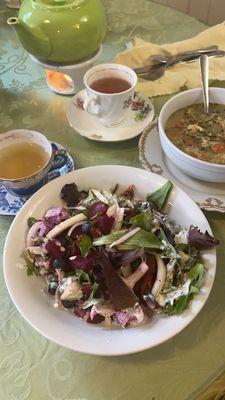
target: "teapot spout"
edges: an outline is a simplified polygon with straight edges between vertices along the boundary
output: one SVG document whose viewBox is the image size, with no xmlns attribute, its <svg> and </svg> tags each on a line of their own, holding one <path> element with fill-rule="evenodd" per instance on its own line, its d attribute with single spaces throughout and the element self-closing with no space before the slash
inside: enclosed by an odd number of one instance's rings
<svg viewBox="0 0 225 400">
<path fill-rule="evenodd" d="M 7 24 L 14 27 L 16 31 L 18 37 L 20 41 L 23 46 L 29 53 L 38 58 L 47 58 L 51 53 L 51 47 L 49 39 L 43 31 L 39 26 L 33 26 L 31 27 L 16 17 L 11 17 L 7 19 Z"/>
</svg>

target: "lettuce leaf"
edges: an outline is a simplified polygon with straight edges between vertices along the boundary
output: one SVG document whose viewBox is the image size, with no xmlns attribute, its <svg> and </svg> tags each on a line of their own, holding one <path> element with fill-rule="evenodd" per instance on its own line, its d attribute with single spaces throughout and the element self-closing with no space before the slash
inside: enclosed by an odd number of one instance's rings
<svg viewBox="0 0 225 400">
<path fill-rule="evenodd" d="M 64 276 L 66 277 L 70 276 L 74 276 L 76 277 L 79 284 L 81 285 L 85 285 L 91 282 L 89 275 L 84 271 L 80 269 L 75 269 L 77 270 L 69 272 Z"/>
<path fill-rule="evenodd" d="M 157 208 L 159 211 L 163 209 L 166 203 L 170 193 L 173 186 L 172 182 L 171 181 L 167 181 L 163 186 L 154 192 L 150 194 L 147 194 L 147 201 L 154 203 L 154 204 Z"/>
<path fill-rule="evenodd" d="M 142 229 L 123 243 L 127 245 L 127 246 L 131 246 L 143 248 L 149 248 L 160 249 L 161 247 L 161 240 L 157 238 L 154 234 L 143 229 Z"/>
<path fill-rule="evenodd" d="M 204 233 L 201 232 L 197 227 L 191 226 L 188 233 L 188 244 L 195 247 L 200 250 L 209 249 L 213 248 L 217 245 L 219 244 L 219 240 L 216 239 L 210 235 L 207 231 Z"/>
<path fill-rule="evenodd" d="M 82 307 L 84 309 L 86 309 L 101 302 L 102 302 L 102 298 L 95 298 L 94 296 L 99 287 L 99 285 L 96 281 L 91 287 L 91 289 L 89 297 L 83 304 Z"/>
<path fill-rule="evenodd" d="M 129 249 L 127 250 L 132 249 L 137 247 L 149 249 L 153 248 L 156 249 L 160 249 L 161 247 L 161 241 L 155 235 L 150 232 L 148 232 L 145 230 L 141 229 L 141 230 L 125 241 L 122 245 L 124 250 Z M 123 236 L 129 231 L 127 230 L 121 230 L 105 236 L 103 236 L 95 240 L 94 240 L 93 244 L 94 246 L 98 246 L 106 244 L 110 244 L 112 243 Z"/>
<path fill-rule="evenodd" d="M 88 235 L 84 235 L 81 239 L 79 243 L 79 246 L 82 256 L 85 257 L 87 256 L 89 252 L 92 247 L 92 243 L 91 239 Z"/>
<path fill-rule="evenodd" d="M 25 253 L 22 256 L 22 257 L 24 260 L 26 264 L 27 274 L 28 276 L 37 275 L 38 275 L 38 271 L 36 266 L 35 265 L 34 260 L 33 260 L 30 258 L 28 253 L 27 252 L 23 252 Z"/>
<path fill-rule="evenodd" d="M 183 313 L 183 312 L 187 307 L 189 303 L 193 298 L 195 294 L 199 293 L 201 287 L 203 283 L 204 277 L 205 272 L 204 267 L 201 263 L 196 263 L 195 266 L 190 269 L 190 270 L 187 274 L 187 278 L 192 280 L 189 289 L 189 291 L 187 295 L 182 295 L 174 301 L 172 305 L 171 304 L 167 304 L 166 306 L 165 313 L 169 315 L 179 315 Z"/>
<path fill-rule="evenodd" d="M 150 231 L 151 227 L 152 219 L 152 212 L 148 207 L 148 209 L 137 215 L 133 217 L 129 220 L 129 223 L 133 225 L 135 227 L 139 227 L 148 231 Z"/>
<path fill-rule="evenodd" d="M 107 244 L 110 244 L 119 239 L 123 236 L 128 232 L 128 229 L 124 229 L 126 230 L 122 230 L 114 232 L 108 235 L 101 236 L 101 237 L 94 240 L 93 243 L 94 246 L 99 246 Z"/>
<path fill-rule="evenodd" d="M 94 298 L 94 296 L 99 287 L 99 285 L 96 281 L 91 287 L 91 290 L 90 295 L 88 299 L 88 301 L 92 301 Z"/>
<path fill-rule="evenodd" d="M 204 266 L 200 263 L 198 263 L 194 265 L 187 274 L 188 278 L 190 278 L 192 281 L 192 286 L 193 284 L 196 288 L 200 289 L 203 283 L 205 270 L 204 271 Z"/>
</svg>

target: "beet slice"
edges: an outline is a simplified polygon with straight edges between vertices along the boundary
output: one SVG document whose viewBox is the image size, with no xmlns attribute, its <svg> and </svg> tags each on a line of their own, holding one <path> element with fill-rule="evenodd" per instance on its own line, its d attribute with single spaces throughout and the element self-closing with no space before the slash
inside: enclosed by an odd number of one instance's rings
<svg viewBox="0 0 225 400">
<path fill-rule="evenodd" d="M 92 206 L 90 208 L 88 213 L 88 217 L 91 218 L 96 215 L 106 214 L 104 213 L 106 213 L 108 209 L 108 205 L 100 201 L 93 203 Z"/>
<path fill-rule="evenodd" d="M 148 255 L 146 260 L 146 264 L 147 264 L 149 268 L 148 270 L 142 278 L 135 284 L 134 288 L 134 292 L 140 299 L 145 295 L 149 294 L 150 293 L 156 278 L 157 272 L 157 264 L 154 256 L 150 255 Z"/>
<path fill-rule="evenodd" d="M 98 324 L 104 321 L 105 319 L 106 318 L 102 315 L 100 314 L 95 314 L 92 320 L 90 317 L 88 317 L 87 322 L 93 324 Z"/>
</svg>

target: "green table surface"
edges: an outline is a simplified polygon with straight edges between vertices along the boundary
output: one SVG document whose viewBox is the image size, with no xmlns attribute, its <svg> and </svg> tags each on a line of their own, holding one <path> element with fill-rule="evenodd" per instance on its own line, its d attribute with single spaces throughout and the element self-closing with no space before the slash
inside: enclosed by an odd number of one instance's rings
<svg viewBox="0 0 225 400">
<path fill-rule="evenodd" d="M 29 326 L 20 315 L 11 301 L 4 283 L 2 268 L 2 256 L 0 260 L 0 400 L 137 400 L 179 400 L 192 399 L 225 369 L 225 355 L 224 334 L 225 330 L 224 259 L 224 216 L 216 213 L 206 213 L 214 233 L 221 241 L 218 251 L 218 268 L 214 286 L 207 304 L 195 320 L 181 333 L 169 341 L 153 349 L 133 355 L 107 358 L 85 355 L 68 350 L 48 341 Z M 16 12 L 7 9 L 1 0 L 0 5 L 0 132 L 18 128 L 26 128 L 41 131 L 50 139 L 62 143 L 76 158 L 78 167 L 102 164 L 122 164 L 141 167 L 138 160 L 138 138 L 118 144 L 107 144 L 88 141 L 80 136 L 69 127 L 64 113 L 69 98 L 54 94 L 47 88 L 43 70 L 32 62 L 17 40 L 14 31 L 6 25 L 6 18 Z M 195 35 L 205 28 L 204 24 L 188 16 L 148 0 L 104 0 L 108 18 L 108 30 L 104 43 L 104 47 L 100 62 L 107 61 L 124 48 L 124 44 L 136 35 L 160 43 L 176 41 Z M 2 254 L 5 237 L 13 218 L 0 216 L 0 251 Z M 165 97 L 153 99 L 157 113 L 165 101 Z"/>
</svg>

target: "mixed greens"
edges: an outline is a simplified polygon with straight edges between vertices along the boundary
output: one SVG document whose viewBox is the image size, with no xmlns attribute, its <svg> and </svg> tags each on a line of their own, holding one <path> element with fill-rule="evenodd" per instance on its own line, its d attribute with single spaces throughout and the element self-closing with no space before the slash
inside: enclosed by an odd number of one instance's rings
<svg viewBox="0 0 225 400">
<path fill-rule="evenodd" d="M 169 180 L 159 189 L 153 193 L 148 194 L 145 201 L 135 200 L 135 189 L 133 184 L 120 194 L 117 187 L 112 190 L 105 189 L 101 191 L 94 189 L 87 191 L 79 191 L 76 184 L 67 184 L 62 188 L 61 197 L 66 206 L 48 209 L 42 219 L 28 218 L 28 233 L 26 239 L 26 250 L 24 255 L 28 275 L 36 274 L 45 277 L 48 293 L 55 298 L 55 306 L 70 310 L 88 323 L 114 325 L 125 327 L 139 324 L 156 313 L 165 313 L 169 315 L 180 314 L 187 308 L 189 302 L 200 289 L 204 280 L 205 269 L 201 259 L 201 251 L 212 248 L 219 242 L 207 233 L 203 233 L 196 227 L 184 228 L 170 221 L 167 214 L 163 212 L 172 188 L 172 184 Z"/>
</svg>

